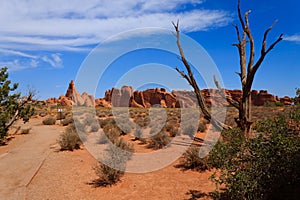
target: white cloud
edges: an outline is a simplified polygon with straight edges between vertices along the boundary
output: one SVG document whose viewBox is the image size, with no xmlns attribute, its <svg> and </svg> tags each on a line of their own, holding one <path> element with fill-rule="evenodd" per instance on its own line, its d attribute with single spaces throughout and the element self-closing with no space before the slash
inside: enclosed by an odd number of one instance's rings
<svg viewBox="0 0 300 200">
<path fill-rule="evenodd" d="M 286 36 L 285 35 L 284 40 L 294 42 L 300 42 L 300 34 L 294 34 L 296 35 Z"/>
<path fill-rule="evenodd" d="M 0 52 L 5 54 L 8 55 L 14 55 L 23 57 L 32 58 L 36 58 L 36 56 L 32 55 L 22 52 L 14 50 L 6 49 L 0 49 Z"/>
<path fill-rule="evenodd" d="M 22 70 L 30 68 L 34 68 L 37 67 L 38 63 L 38 61 L 34 59 L 29 59 L 31 60 L 25 59 L 26 60 L 20 59 L 14 59 L 10 61 L 0 61 L 0 67 L 7 67 L 9 71 L 15 71 Z"/>
<path fill-rule="evenodd" d="M 13 0 L 8 1 L 0 1 L 0 49 L 27 50 L 54 50 L 75 51 L 86 50 L 86 46 L 100 42 L 115 34 L 132 29 L 147 27 L 157 27 L 166 28 L 172 30 L 171 21 L 181 20 L 181 29 L 186 32 L 205 30 L 226 25 L 232 20 L 227 12 L 216 10 L 194 9 L 185 10 L 186 5 L 193 6 L 201 4 L 204 0 L 124 0 L 120 1 L 102 0 L 89 0 L 84 2 L 81 0 L 53 0 L 49 1 L 43 0 L 29 0 L 25 1 Z"/>
<path fill-rule="evenodd" d="M 62 67 L 62 59 L 60 58 L 60 54 L 51 54 L 51 56 L 43 56 L 41 57 L 42 61 L 43 61 L 50 64 L 52 67 L 57 68 Z"/>
</svg>

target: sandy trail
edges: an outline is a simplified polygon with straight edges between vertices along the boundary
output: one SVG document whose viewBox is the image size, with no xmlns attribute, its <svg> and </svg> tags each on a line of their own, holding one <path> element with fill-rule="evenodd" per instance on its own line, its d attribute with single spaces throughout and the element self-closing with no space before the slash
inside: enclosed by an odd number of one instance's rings
<svg viewBox="0 0 300 200">
<path fill-rule="evenodd" d="M 201 173 L 188 170 L 183 172 L 179 169 L 174 167 L 178 162 L 173 163 L 160 170 L 147 173 L 135 174 L 137 173 L 126 173 L 117 184 L 106 188 L 96 188 L 89 184 L 96 178 L 93 168 L 98 162 L 85 148 L 71 152 L 67 151 L 56 151 L 58 147 L 56 140 L 65 127 L 57 126 L 47 126 L 41 125 L 41 119 L 34 119 L 30 121 L 32 129 L 29 135 L 19 135 L 9 143 L 9 145 L 0 147 L 0 168 L 1 172 L 0 181 L 0 200 L 24 200 L 58 200 L 62 199 L 79 200 L 91 200 L 98 199 L 117 200 L 121 199 L 128 200 L 135 199 L 148 200 L 152 199 L 174 200 L 191 199 L 191 195 L 186 193 L 191 190 L 199 190 L 203 192 L 213 191 L 215 185 L 208 180 L 212 172 L 207 172 Z M 138 149 L 144 147 L 137 144 L 135 144 Z"/>
<path fill-rule="evenodd" d="M 42 120 L 32 119 L 29 125 L 32 126 L 32 129 L 28 135 L 21 135 L 16 139 L 10 142 L 9 145 L 0 148 L 0 170 L 1 174 L 0 179 L 0 199 L 7 199 L 5 200 L 14 199 L 24 199 L 26 192 L 26 188 L 36 174 L 46 158 L 51 150 L 50 146 L 56 143 L 57 138 L 63 129 L 57 126 L 47 126 L 39 125 Z"/>
</svg>

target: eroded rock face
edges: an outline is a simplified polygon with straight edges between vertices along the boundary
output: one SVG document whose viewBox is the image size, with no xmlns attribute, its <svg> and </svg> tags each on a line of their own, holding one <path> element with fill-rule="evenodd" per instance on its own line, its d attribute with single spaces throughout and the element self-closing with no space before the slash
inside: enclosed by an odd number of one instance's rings
<svg viewBox="0 0 300 200">
<path fill-rule="evenodd" d="M 81 96 L 80 93 L 76 90 L 75 85 L 73 79 L 69 84 L 68 88 L 65 95 L 61 95 L 58 99 L 54 98 L 51 98 L 47 100 L 48 103 L 57 104 L 59 104 L 63 106 L 70 106 L 74 105 L 83 106 L 94 106 L 95 104 L 95 100 L 93 96 L 88 94 L 85 91 Z"/>
<path fill-rule="evenodd" d="M 124 86 L 120 89 L 114 88 L 105 92 L 104 98 L 95 99 L 93 96 L 85 92 L 82 95 L 76 90 L 74 81 L 71 81 L 65 95 L 61 95 L 58 99 L 54 98 L 49 98 L 46 102 L 53 104 L 59 103 L 64 106 L 76 105 L 83 106 L 119 107 L 126 107 L 149 108 L 156 105 L 169 108 L 178 108 L 182 107 L 187 108 L 198 107 L 198 104 L 196 96 L 194 92 L 185 90 L 168 92 L 163 88 L 148 89 L 143 91 L 136 91 L 130 86 Z M 276 97 L 265 90 L 258 91 L 254 89 L 251 93 L 252 104 L 256 106 L 261 106 L 268 102 L 280 102 L 287 106 L 292 104 L 291 98 L 286 96 L 282 98 Z M 220 95 L 216 89 L 203 89 L 202 92 L 205 102 L 209 106 L 223 106 L 229 104 Z M 240 102 L 242 95 L 242 90 L 223 90 L 227 95 Z"/>
</svg>

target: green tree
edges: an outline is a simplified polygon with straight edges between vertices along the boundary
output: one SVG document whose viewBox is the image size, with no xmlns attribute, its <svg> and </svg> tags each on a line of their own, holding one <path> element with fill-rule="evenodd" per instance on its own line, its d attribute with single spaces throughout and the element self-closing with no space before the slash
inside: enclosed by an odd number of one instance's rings
<svg viewBox="0 0 300 200">
<path fill-rule="evenodd" d="M 13 83 L 11 87 L 11 82 L 8 78 L 8 73 L 6 67 L 0 69 L 0 144 L 3 144 L 8 133 L 9 128 L 19 119 L 22 119 L 24 123 L 28 122 L 30 117 L 34 114 L 34 109 L 32 103 L 33 92 L 29 92 L 29 96 L 21 98 L 21 93 L 13 93 L 18 87 L 17 83 Z"/>
</svg>

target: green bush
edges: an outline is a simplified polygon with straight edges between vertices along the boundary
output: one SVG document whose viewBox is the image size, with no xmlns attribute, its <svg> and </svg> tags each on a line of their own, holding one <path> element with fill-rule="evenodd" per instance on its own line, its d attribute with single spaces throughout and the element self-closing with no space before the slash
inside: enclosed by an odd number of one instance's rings
<svg viewBox="0 0 300 200">
<path fill-rule="evenodd" d="M 233 160 L 241 150 L 244 139 L 242 135 L 242 131 L 238 128 L 234 128 L 227 130 L 223 130 L 221 134 L 222 139 L 216 143 L 212 149 L 209 154 L 209 162 L 211 167 L 217 168 L 221 168 L 226 165 L 231 163 Z"/>
<path fill-rule="evenodd" d="M 45 125 L 54 125 L 56 123 L 56 119 L 52 117 L 49 117 L 45 119 L 41 122 Z"/>
<path fill-rule="evenodd" d="M 58 142 L 61 148 L 61 150 L 68 150 L 73 151 L 75 149 L 79 149 L 82 142 L 79 137 L 75 127 L 74 124 L 72 124 L 68 126 L 63 134 L 60 135 Z"/>
<path fill-rule="evenodd" d="M 297 121 L 298 116 L 293 111 L 277 117 L 260 122 L 255 126 L 256 130 L 262 131 L 255 138 L 249 139 L 236 139 L 232 136 L 236 135 L 236 138 L 240 138 L 239 134 L 229 134 L 223 142 L 218 142 L 210 153 L 210 159 L 212 166 L 222 169 L 219 177 L 215 175 L 211 178 L 218 184 L 222 184 L 226 186 L 225 196 L 230 199 L 273 199 L 280 192 L 282 187 L 296 184 L 300 182 L 300 143 L 299 132 L 291 131 L 291 127 L 289 123 Z"/>
<path fill-rule="evenodd" d="M 34 103 L 32 100 L 34 93 L 29 91 L 28 96 L 22 98 L 21 93 L 17 93 L 16 91 L 18 88 L 18 83 L 12 83 L 8 78 L 9 74 L 8 73 L 8 67 L 0 68 L 0 145 L 5 144 L 7 135 L 9 130 L 17 120 L 21 120 L 26 124 L 32 116 L 33 116 L 35 112 L 33 107 Z"/>
</svg>

